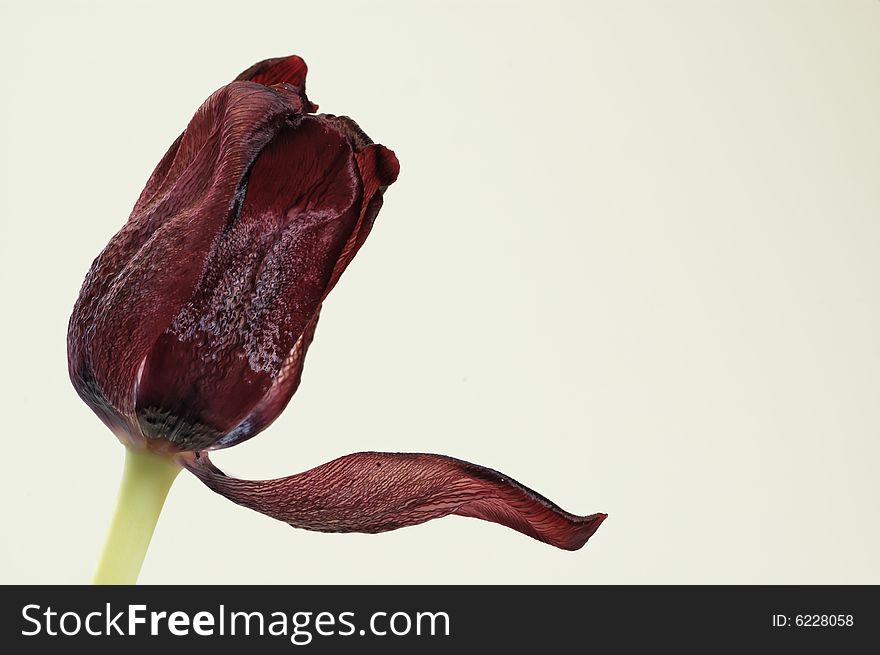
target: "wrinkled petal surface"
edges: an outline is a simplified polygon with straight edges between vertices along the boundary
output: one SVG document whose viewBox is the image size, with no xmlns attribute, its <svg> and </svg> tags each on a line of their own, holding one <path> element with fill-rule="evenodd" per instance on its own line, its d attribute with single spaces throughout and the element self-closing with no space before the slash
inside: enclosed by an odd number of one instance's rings
<svg viewBox="0 0 880 655">
<path fill-rule="evenodd" d="M 180 451 L 230 446 L 257 433 L 281 411 L 292 393 L 291 382 L 297 382 L 311 334 L 319 307 L 370 228 L 363 220 L 388 173 L 369 162 L 377 160 L 397 166 L 392 154 L 381 146 L 366 144 L 360 152 L 345 131 L 338 130 L 336 117 L 306 116 L 284 129 L 264 148 L 249 173 L 242 206 L 218 236 L 191 297 L 152 348 L 144 364 L 137 400 L 137 412 L 143 434 L 173 443 Z M 298 368 L 297 376 L 289 376 L 290 367 Z"/>
<path fill-rule="evenodd" d="M 143 370 L 137 401 L 143 431 L 174 442 L 186 449 L 204 448 L 236 427 L 268 391 L 307 325 L 313 318 L 329 284 L 332 271 L 359 217 L 362 188 L 352 150 L 343 135 L 317 117 L 302 117 L 295 126 L 285 127 L 257 158 L 246 183 L 242 207 L 216 238 L 192 295 L 151 349 Z"/>
<path fill-rule="evenodd" d="M 562 549 L 573 550 L 581 548 L 600 526 L 606 515 L 577 516 L 566 512 L 547 499 L 502 473 L 450 457 L 428 454 L 364 452 L 346 456 L 297 475 L 267 481 L 249 481 L 228 477 L 211 463 L 206 453 L 192 453 L 182 457 L 182 463 L 211 489 L 236 503 L 285 522 L 294 527 L 317 531 L 376 533 L 413 525 L 452 514 L 495 522 Z"/>
<path fill-rule="evenodd" d="M 237 210 L 236 196 L 254 159 L 289 120 L 302 114 L 302 103 L 294 93 L 247 82 L 236 82 L 220 89 L 201 106 L 188 127 L 158 165 L 137 202 L 127 223 L 113 238 L 90 269 L 73 312 L 68 333 L 68 359 L 71 378 L 80 395 L 118 433 L 123 432 L 136 440 L 139 431 L 134 423 L 135 388 L 140 367 L 146 355 L 190 297 L 216 239 Z"/>
</svg>

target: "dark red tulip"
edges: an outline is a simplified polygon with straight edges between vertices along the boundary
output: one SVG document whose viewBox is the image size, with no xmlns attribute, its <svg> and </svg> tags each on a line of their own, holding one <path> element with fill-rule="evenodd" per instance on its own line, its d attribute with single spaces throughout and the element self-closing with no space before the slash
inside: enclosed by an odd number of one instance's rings
<svg viewBox="0 0 880 655">
<path fill-rule="evenodd" d="M 297 56 L 259 62 L 208 98 L 154 170 L 126 223 L 91 266 L 73 312 L 68 333 L 69 372 L 76 391 L 126 446 L 173 456 L 212 489 L 236 502 L 307 530 L 380 532 L 454 513 L 497 522 L 564 549 L 580 548 L 604 520 L 604 514 L 581 517 L 568 514 L 541 496 L 496 471 L 439 455 L 358 453 L 285 479 L 257 482 L 229 478 L 211 464 L 205 451 L 232 446 L 261 432 L 281 413 L 297 388 L 322 303 L 365 240 L 382 205 L 384 190 L 397 179 L 399 164 L 393 152 L 371 141 L 352 119 L 315 112 L 305 93 L 306 64 Z"/>
</svg>

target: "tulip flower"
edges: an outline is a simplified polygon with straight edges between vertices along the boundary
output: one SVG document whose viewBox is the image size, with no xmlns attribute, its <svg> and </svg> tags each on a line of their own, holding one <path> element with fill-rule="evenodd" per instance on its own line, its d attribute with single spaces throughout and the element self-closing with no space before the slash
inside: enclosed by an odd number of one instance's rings
<svg viewBox="0 0 880 655">
<path fill-rule="evenodd" d="M 227 476 L 210 462 L 208 451 L 234 446 L 260 433 L 278 417 L 297 389 L 323 301 L 367 238 L 383 202 L 384 191 L 398 178 L 399 162 L 392 151 L 371 141 L 351 118 L 317 113 L 305 90 L 306 64 L 297 56 L 260 61 L 208 98 L 153 171 L 128 220 L 93 263 L 74 307 L 68 333 L 69 375 L 79 395 L 126 447 L 126 464 L 116 512 L 95 580 L 101 583 L 134 583 L 166 496 L 179 470 L 187 469 L 211 489 L 234 502 L 300 528 L 330 532 L 382 532 L 453 514 L 493 521 L 560 548 L 579 549 L 598 528 L 606 515 L 574 516 L 502 473 L 449 457 L 427 454 L 365 452 L 349 455 L 300 474 L 275 480 L 249 481 Z"/>
</svg>

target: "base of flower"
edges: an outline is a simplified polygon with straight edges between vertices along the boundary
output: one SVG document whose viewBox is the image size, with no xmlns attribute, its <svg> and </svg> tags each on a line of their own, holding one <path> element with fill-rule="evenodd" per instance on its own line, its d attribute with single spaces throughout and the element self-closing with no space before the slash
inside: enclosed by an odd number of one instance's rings
<svg viewBox="0 0 880 655">
<path fill-rule="evenodd" d="M 93 579 L 93 584 L 135 584 L 138 577 L 157 522 L 169 490 L 181 468 L 171 457 L 159 455 L 147 450 L 126 449 L 124 471 L 116 507 L 102 554 Z"/>
</svg>

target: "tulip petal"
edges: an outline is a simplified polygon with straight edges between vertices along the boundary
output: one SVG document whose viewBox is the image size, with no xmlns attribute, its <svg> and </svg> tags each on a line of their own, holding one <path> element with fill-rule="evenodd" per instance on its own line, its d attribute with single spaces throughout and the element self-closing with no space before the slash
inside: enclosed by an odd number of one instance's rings
<svg viewBox="0 0 880 655">
<path fill-rule="evenodd" d="M 68 336 L 70 376 L 79 394 L 119 434 L 124 432 L 129 440 L 139 440 L 140 432 L 134 420 L 135 389 L 141 365 L 149 349 L 187 301 L 217 235 L 237 209 L 236 196 L 253 161 L 286 122 L 302 114 L 302 101 L 291 91 L 267 87 L 249 82 L 235 82 L 217 91 L 200 108 L 181 137 L 174 144 L 156 168 L 125 226 L 116 234 L 92 266 L 71 317 Z"/>
<path fill-rule="evenodd" d="M 138 414 L 143 434 L 171 441 L 181 450 L 197 450 L 209 447 L 240 425 L 271 388 L 327 292 L 330 276 L 355 226 L 361 207 L 362 187 L 351 147 L 344 135 L 319 117 L 304 116 L 293 126 L 285 127 L 257 158 L 250 171 L 240 211 L 218 236 L 190 299 L 153 346 L 145 362 L 138 392 Z"/>
<path fill-rule="evenodd" d="M 375 144 L 352 119 L 346 116 L 337 116 L 326 114 L 321 116 L 347 137 L 355 150 L 355 158 L 364 188 L 364 200 L 358 221 L 335 266 L 327 292 L 333 288 L 341 275 L 365 241 L 383 204 L 383 195 L 386 188 L 397 180 L 400 168 L 398 160 L 394 152 L 379 144 Z"/>
<path fill-rule="evenodd" d="M 566 550 L 576 550 L 583 546 L 608 515 L 599 513 L 588 516 L 577 516 L 566 512 L 544 497 L 497 471 L 445 456 L 425 454 L 364 452 L 346 456 L 297 475 L 267 481 L 249 481 L 228 477 L 211 463 L 205 452 L 182 455 L 180 462 L 211 489 L 236 503 L 285 522 L 294 527 L 317 531 L 377 533 L 414 525 L 452 514 L 476 518 L 501 524 L 541 541 Z"/>
</svg>

